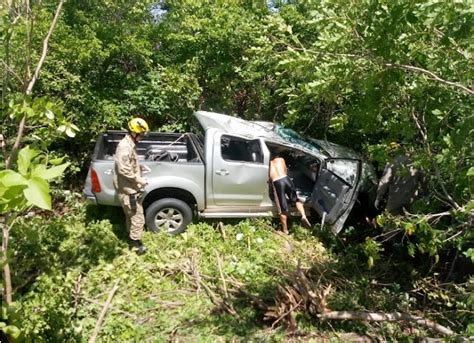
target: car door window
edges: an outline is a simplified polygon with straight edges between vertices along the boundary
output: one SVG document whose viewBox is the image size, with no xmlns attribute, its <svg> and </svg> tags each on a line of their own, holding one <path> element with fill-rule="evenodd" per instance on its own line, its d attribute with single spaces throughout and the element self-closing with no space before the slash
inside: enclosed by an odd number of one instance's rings
<svg viewBox="0 0 474 343">
<path fill-rule="evenodd" d="M 259 163 L 263 163 L 263 154 L 259 140 L 248 140 L 233 136 L 223 135 L 221 138 L 221 155 L 224 160 L 231 161 L 246 162 Z"/>
<path fill-rule="evenodd" d="M 323 219 L 325 223 L 331 224 L 335 233 L 341 230 L 349 212 L 354 204 L 356 193 L 358 189 L 358 183 L 360 172 L 360 161 L 349 159 L 332 159 L 326 161 L 325 165 L 323 165 L 316 182 L 311 197 L 311 203 L 313 207 Z"/>
</svg>

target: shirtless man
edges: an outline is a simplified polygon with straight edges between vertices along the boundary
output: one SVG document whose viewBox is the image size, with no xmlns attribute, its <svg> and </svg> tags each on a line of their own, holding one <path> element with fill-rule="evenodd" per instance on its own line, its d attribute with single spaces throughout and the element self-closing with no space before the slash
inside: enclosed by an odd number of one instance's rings
<svg viewBox="0 0 474 343">
<path fill-rule="evenodd" d="M 287 220 L 289 209 L 289 204 L 295 204 L 302 217 L 301 220 L 302 225 L 308 228 L 311 226 L 306 216 L 303 204 L 300 201 L 297 196 L 295 187 L 292 181 L 287 174 L 287 167 L 284 158 L 277 156 L 272 159 L 270 163 L 270 177 L 277 207 L 284 234 L 289 234 Z"/>
</svg>

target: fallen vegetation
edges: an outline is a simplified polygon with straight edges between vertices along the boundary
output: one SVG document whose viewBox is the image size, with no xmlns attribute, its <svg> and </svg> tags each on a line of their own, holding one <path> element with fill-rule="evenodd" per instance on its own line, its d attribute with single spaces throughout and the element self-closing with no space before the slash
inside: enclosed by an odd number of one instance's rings
<svg viewBox="0 0 474 343">
<path fill-rule="evenodd" d="M 88 207 L 78 200 L 80 194 L 70 194 L 62 206 L 68 208 L 65 215 L 56 219 L 39 216 L 22 219 L 12 238 L 16 249 L 11 263 L 14 267 L 15 296 L 21 306 L 11 311 L 10 321 L 20 329 L 23 338 L 81 341 L 196 341 L 262 340 L 270 338 L 276 341 L 319 339 L 351 340 L 360 337 L 370 337 L 382 340 L 400 337 L 444 337 L 467 336 L 471 330 L 468 325 L 474 317 L 472 309 L 472 279 L 461 282 L 440 282 L 442 276 L 432 272 L 428 275 L 412 274 L 406 272 L 411 261 L 394 261 L 389 253 L 370 270 L 360 246 L 342 242 L 349 237 L 331 238 L 316 226 L 310 231 L 293 224 L 290 237 L 276 231 L 271 221 L 253 220 L 193 224 L 182 236 L 146 233 L 144 240 L 150 250 L 145 256 L 138 256 L 127 249 L 121 209 Z M 15 315 L 22 320 L 15 322 Z"/>
</svg>

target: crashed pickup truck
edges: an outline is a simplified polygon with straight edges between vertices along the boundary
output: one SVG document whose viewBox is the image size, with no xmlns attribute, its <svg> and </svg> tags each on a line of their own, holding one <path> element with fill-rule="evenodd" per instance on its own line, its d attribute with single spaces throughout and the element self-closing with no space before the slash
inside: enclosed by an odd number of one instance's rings
<svg viewBox="0 0 474 343">
<path fill-rule="evenodd" d="M 193 113 L 198 123 L 196 132 L 182 133 L 164 133 L 152 132 L 136 145 L 140 162 L 151 169 L 144 176 L 148 182 L 143 195 L 143 202 L 147 227 L 153 231 L 165 230 L 171 234 L 183 232 L 194 217 L 209 218 L 240 218 L 277 216 L 277 209 L 270 197 L 268 184 L 270 157 L 272 153 L 284 153 L 287 157 L 288 173 L 295 183 L 299 197 L 311 214 L 319 216 L 315 220 L 330 227 L 336 233 L 340 231 L 359 195 L 373 190 L 377 182 L 373 168 L 352 150 L 329 142 L 305 138 L 292 130 L 271 122 L 251 121 L 213 112 L 200 111 Z M 95 203 L 103 205 L 120 206 L 113 184 L 114 154 L 117 144 L 125 135 L 126 131 L 107 131 L 98 138 L 85 184 L 84 191 L 86 198 Z M 297 215 L 296 211 L 289 215 Z"/>
</svg>

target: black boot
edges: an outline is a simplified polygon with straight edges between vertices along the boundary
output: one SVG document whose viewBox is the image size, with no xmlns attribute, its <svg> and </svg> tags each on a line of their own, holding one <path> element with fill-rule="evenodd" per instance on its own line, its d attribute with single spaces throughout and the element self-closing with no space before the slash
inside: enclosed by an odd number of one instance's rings
<svg viewBox="0 0 474 343">
<path fill-rule="evenodd" d="M 131 250 L 135 250 L 138 255 L 142 255 L 143 254 L 147 251 L 147 249 L 140 240 L 134 240 L 130 239 L 130 248 Z"/>
</svg>

